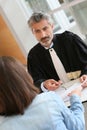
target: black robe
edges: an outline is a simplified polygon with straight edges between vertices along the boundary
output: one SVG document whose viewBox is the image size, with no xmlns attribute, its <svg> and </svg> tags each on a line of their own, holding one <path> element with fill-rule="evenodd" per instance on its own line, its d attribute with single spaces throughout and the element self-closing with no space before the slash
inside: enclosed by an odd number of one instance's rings
<svg viewBox="0 0 87 130">
<path fill-rule="evenodd" d="M 73 32 L 66 31 L 63 33 L 59 34 L 55 34 L 53 40 L 53 44 L 54 42 L 53 48 L 54 48 L 62 63 L 67 73 L 75 72 L 81 70 L 81 74 L 78 76 L 84 75 L 82 74 L 87 74 L 87 45 L 83 42 L 81 38 L 75 34 L 71 33 Z M 59 79 L 59 78 L 56 72 L 54 67 L 48 50 L 46 50 L 39 42 L 37 45 L 32 48 L 28 54 L 27 61 L 27 65 L 29 73 L 31 74 L 34 80 L 35 85 L 38 87 L 40 87 L 41 82 L 48 79 L 54 79 L 58 81 Z"/>
</svg>

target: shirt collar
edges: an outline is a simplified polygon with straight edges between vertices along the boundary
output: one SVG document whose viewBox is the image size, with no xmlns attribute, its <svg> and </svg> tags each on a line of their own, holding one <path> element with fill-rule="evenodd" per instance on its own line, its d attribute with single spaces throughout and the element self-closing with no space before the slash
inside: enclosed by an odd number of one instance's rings
<svg viewBox="0 0 87 130">
<path fill-rule="evenodd" d="M 47 49 L 52 48 L 54 44 L 52 43 L 54 42 L 52 42 L 49 48 L 47 47 L 43 47 L 46 49 Z"/>
</svg>

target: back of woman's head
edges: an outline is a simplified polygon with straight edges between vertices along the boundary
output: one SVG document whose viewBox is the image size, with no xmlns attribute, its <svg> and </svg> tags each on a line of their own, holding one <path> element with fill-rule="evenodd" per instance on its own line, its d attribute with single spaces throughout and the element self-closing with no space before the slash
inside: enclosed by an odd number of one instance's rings
<svg viewBox="0 0 87 130">
<path fill-rule="evenodd" d="M 33 85 L 33 81 L 30 75 L 28 74 L 30 73 L 27 73 L 25 68 L 19 61 L 14 58 L 10 57 L 9 57 L 4 56 L 0 57 L 0 114 L 5 115 L 9 115 L 22 114 L 24 113 L 24 109 L 30 105 L 30 104 L 36 95 L 38 93 L 39 93 L 38 89 Z"/>
</svg>

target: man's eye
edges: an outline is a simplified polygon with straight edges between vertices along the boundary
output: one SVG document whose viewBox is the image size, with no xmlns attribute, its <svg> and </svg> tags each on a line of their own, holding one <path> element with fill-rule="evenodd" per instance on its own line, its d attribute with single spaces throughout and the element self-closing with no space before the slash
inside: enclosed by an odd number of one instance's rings
<svg viewBox="0 0 87 130">
<path fill-rule="evenodd" d="M 48 29 L 48 27 L 46 27 L 42 29 L 44 30 L 44 31 Z"/>
<path fill-rule="evenodd" d="M 40 33 L 40 30 L 35 30 L 35 33 Z"/>
</svg>

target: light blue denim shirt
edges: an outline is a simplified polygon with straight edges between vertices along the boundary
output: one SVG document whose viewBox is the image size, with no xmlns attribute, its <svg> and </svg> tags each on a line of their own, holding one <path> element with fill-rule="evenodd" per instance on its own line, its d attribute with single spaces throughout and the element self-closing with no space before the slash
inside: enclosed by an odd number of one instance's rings
<svg viewBox="0 0 87 130">
<path fill-rule="evenodd" d="M 0 130 L 85 130 L 84 112 L 83 106 L 81 102 L 79 97 L 75 95 L 74 95 L 70 98 L 71 106 L 70 108 L 67 108 L 61 98 L 54 92 L 46 92 L 38 95 L 36 97 L 33 101 L 31 105 L 25 111 L 24 115 L 20 115 L 8 117 L 0 118 Z"/>
</svg>

